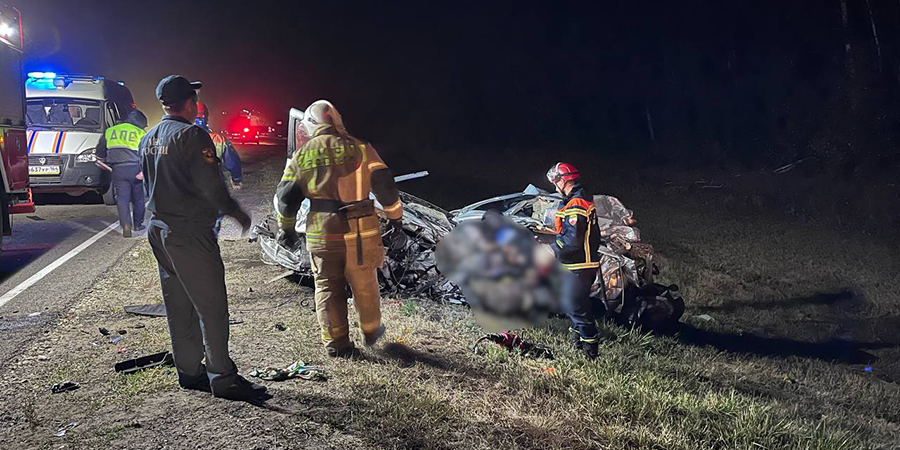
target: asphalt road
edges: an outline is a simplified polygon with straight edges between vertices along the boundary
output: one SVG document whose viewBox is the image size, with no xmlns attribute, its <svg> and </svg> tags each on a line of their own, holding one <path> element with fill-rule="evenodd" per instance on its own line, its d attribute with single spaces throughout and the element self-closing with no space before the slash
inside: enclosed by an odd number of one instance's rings
<svg viewBox="0 0 900 450">
<path fill-rule="evenodd" d="M 56 196 L 41 200 L 57 204 L 39 204 L 33 214 L 13 216 L 12 235 L 5 237 L 0 257 L 0 368 L 11 357 L 26 347 L 35 336 L 52 326 L 112 265 L 117 264 L 130 249 L 144 240 L 144 236 L 124 239 L 119 228 L 107 229 L 117 221 L 115 206 L 80 203 L 69 198 Z M 243 162 L 244 188 L 234 195 L 256 219 L 265 210 L 261 208 L 272 195 L 285 160 L 284 145 L 274 146 L 237 146 Z M 234 222 L 226 220 L 220 237 L 226 239 L 239 237 L 240 231 Z M 66 259 L 66 255 L 81 248 L 79 253 Z M 87 202 L 92 199 L 80 199 Z"/>
</svg>

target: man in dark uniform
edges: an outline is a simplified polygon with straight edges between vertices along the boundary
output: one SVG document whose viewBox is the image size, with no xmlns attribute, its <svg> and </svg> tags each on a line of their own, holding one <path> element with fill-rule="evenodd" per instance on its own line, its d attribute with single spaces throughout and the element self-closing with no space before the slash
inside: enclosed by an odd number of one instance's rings
<svg viewBox="0 0 900 450">
<path fill-rule="evenodd" d="M 598 332 L 595 321 L 597 313 L 594 300 L 590 296 L 591 287 L 600 265 L 599 258 L 600 233 L 593 199 L 581 185 L 579 172 L 573 165 L 566 163 L 557 163 L 547 172 L 547 178 L 564 197 L 564 206 L 557 212 L 556 221 L 557 236 L 555 245 L 551 247 L 563 266 L 576 275 L 576 284 L 572 297 L 565 300 L 570 303 L 567 307 L 573 326 L 570 330 L 575 344 L 590 360 L 598 356 Z"/>
<path fill-rule="evenodd" d="M 132 231 L 139 232 L 144 231 L 145 201 L 145 196 L 143 188 L 138 145 L 147 125 L 147 119 L 141 111 L 135 109 L 130 111 L 125 122 L 116 125 L 107 129 L 98 144 L 96 154 L 99 160 L 111 167 L 113 182 L 110 188 L 114 190 L 120 224 L 122 228 L 124 237 L 132 237 Z"/>
<path fill-rule="evenodd" d="M 172 75 L 162 79 L 155 91 L 166 114 L 160 123 L 149 131 L 140 142 L 141 161 L 151 217 L 148 235 L 151 246 L 158 263 L 174 358 L 180 385 L 184 388 L 211 392 L 214 396 L 236 400 L 254 401 L 267 398 L 264 387 L 250 382 L 237 374 L 237 368 L 228 354 L 229 318 L 223 263 L 213 230 L 219 211 L 236 219 L 246 233 L 251 225 L 251 218 L 229 194 L 220 175 L 220 168 L 214 145 L 206 131 L 192 124 L 197 111 L 195 90 L 201 87 L 199 82 L 192 83 L 183 77 Z M 201 363 L 205 355 L 207 365 Z"/>
</svg>

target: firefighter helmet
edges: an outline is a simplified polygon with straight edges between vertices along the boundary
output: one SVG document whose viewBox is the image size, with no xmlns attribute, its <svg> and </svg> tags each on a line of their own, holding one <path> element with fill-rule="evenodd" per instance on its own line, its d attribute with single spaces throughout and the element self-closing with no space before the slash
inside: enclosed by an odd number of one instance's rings
<svg viewBox="0 0 900 450">
<path fill-rule="evenodd" d="M 555 183 L 560 180 L 571 181 L 580 178 L 580 174 L 575 166 L 561 162 L 554 165 L 547 173 L 547 178 L 551 183 Z"/>
</svg>

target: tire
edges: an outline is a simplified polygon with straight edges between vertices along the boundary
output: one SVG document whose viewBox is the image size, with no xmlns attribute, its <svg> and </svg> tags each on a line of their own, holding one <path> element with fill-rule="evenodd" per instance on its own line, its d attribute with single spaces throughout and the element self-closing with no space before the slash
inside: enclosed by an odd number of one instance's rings
<svg viewBox="0 0 900 450">
<path fill-rule="evenodd" d="M 114 189 L 111 183 L 108 188 L 102 195 L 103 202 L 105 205 L 112 206 L 116 205 L 116 202 L 114 193 Z"/>
</svg>

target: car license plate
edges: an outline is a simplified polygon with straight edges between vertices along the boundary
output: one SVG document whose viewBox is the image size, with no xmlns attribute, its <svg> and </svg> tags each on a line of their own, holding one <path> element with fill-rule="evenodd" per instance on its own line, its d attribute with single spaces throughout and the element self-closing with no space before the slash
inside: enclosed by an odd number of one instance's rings
<svg viewBox="0 0 900 450">
<path fill-rule="evenodd" d="M 29 166 L 29 175 L 60 175 L 60 165 L 47 165 L 45 166 Z"/>
</svg>

